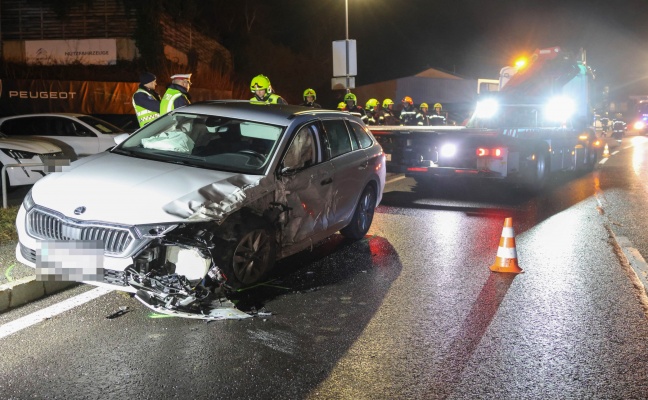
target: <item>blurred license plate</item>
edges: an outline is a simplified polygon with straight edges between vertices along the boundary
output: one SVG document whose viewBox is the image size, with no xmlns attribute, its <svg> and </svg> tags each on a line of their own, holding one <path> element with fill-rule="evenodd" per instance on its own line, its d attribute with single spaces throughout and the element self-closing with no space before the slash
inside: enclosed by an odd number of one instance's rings
<svg viewBox="0 0 648 400">
<path fill-rule="evenodd" d="M 103 261 L 104 245 L 102 241 L 39 241 L 40 245 L 36 252 L 36 279 L 40 281 L 103 281 L 104 276 L 103 265 Z"/>
</svg>

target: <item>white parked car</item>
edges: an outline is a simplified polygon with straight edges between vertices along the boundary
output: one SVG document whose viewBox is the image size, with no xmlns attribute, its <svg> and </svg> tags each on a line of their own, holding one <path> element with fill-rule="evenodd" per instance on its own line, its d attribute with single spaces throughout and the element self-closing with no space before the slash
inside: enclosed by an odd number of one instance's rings
<svg viewBox="0 0 648 400">
<path fill-rule="evenodd" d="M 72 113 L 45 113 L 43 114 L 27 114 L 0 118 L 0 132 L 10 136 L 23 137 L 39 137 L 47 140 L 66 150 L 66 146 L 71 147 L 78 158 L 104 151 L 115 145 L 114 138 L 125 131 L 107 122 L 89 115 Z"/>
<path fill-rule="evenodd" d="M 35 268 L 37 277 L 84 281 L 136 293 L 136 297 L 149 306 L 186 312 L 203 313 L 205 303 L 221 290 L 250 286 L 262 280 L 273 267 L 275 260 L 298 252 L 339 231 L 347 238 L 358 240 L 364 237 L 372 222 L 375 207 L 381 201 L 385 180 L 385 160 L 381 147 L 360 119 L 344 112 L 290 106 L 257 104 L 238 101 L 215 101 L 183 107 L 161 117 L 130 136 L 120 137 L 121 143 L 112 150 L 77 160 L 66 170 L 49 175 L 35 185 L 25 199 L 16 219 L 19 241 L 15 254 L 21 262 Z"/>
<path fill-rule="evenodd" d="M 56 167 L 56 164 L 61 165 L 65 158 L 61 149 L 57 146 L 51 143 L 40 140 L 8 137 L 5 135 L 0 134 L 0 168 L 6 167 L 7 187 L 12 186 L 30 185 L 34 183 Z M 13 164 L 47 164 L 47 166 L 42 165 L 36 166 L 19 166 L 9 167 Z"/>
</svg>

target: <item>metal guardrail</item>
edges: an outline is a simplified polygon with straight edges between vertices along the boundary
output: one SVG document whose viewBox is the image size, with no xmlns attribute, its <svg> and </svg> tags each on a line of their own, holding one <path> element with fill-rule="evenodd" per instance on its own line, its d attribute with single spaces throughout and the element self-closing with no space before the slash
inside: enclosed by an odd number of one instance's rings
<svg viewBox="0 0 648 400">
<path fill-rule="evenodd" d="M 7 209 L 7 180 L 8 176 L 6 172 L 8 168 L 13 167 L 26 167 L 45 166 L 45 163 L 26 163 L 22 164 L 8 164 L 3 166 L 1 170 L 2 182 L 2 188 L 3 208 Z"/>
</svg>

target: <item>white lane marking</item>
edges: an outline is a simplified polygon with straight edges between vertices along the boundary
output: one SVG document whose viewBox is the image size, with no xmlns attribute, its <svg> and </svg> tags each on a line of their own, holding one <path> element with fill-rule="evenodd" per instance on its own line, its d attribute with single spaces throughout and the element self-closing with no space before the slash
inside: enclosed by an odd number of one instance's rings
<svg viewBox="0 0 648 400">
<path fill-rule="evenodd" d="M 102 296 L 112 291 L 112 289 L 99 287 L 63 301 L 33 313 L 17 319 L 0 326 L 0 339 L 15 333 L 21 330 L 41 322 L 85 303 Z"/>
<path fill-rule="evenodd" d="M 385 184 L 392 183 L 399 180 L 407 178 L 403 175 L 400 175 L 388 180 L 386 180 Z"/>
<path fill-rule="evenodd" d="M 611 154 L 611 155 L 615 155 L 619 153 L 619 150 L 615 151 L 612 153 Z"/>
<path fill-rule="evenodd" d="M 600 164 L 605 164 L 606 161 L 607 163 L 608 158 L 604 158 L 600 160 L 599 163 Z"/>
</svg>

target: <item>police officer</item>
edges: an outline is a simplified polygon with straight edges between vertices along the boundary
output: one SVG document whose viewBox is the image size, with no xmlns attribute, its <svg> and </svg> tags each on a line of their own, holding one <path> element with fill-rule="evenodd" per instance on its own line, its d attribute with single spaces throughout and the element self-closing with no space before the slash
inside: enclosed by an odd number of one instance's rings
<svg viewBox="0 0 648 400">
<path fill-rule="evenodd" d="M 170 77 L 172 81 L 161 100 L 160 109 L 160 115 L 163 115 L 177 108 L 191 104 L 190 97 L 188 93 L 191 85 L 191 73 L 187 74 L 176 74 Z"/>
<path fill-rule="evenodd" d="M 388 98 L 387 98 L 382 102 L 382 107 L 380 111 L 378 122 L 379 125 L 397 125 L 400 123 L 393 110 L 394 101 Z"/>
<path fill-rule="evenodd" d="M 405 96 L 402 101 L 403 108 L 400 115 L 400 119 L 401 125 L 414 126 L 419 125 L 419 121 L 422 126 L 422 115 L 418 109 L 414 107 L 412 98 L 409 96 Z"/>
<path fill-rule="evenodd" d="M 344 100 L 346 105 L 343 111 L 346 111 L 353 115 L 358 116 L 366 124 L 368 119 L 364 109 L 361 107 L 357 106 L 356 102 L 357 98 L 354 94 L 349 92 L 344 96 Z"/>
<path fill-rule="evenodd" d="M 374 98 L 370 98 L 366 103 L 365 110 L 367 117 L 367 125 L 378 125 L 378 100 Z"/>
<path fill-rule="evenodd" d="M 137 90 L 132 97 L 132 102 L 140 128 L 156 119 L 160 116 L 160 107 L 161 97 L 155 90 L 156 84 L 156 76 L 149 72 L 143 72 L 140 76 L 140 83 Z"/>
<path fill-rule="evenodd" d="M 321 108 L 321 104 L 315 103 L 316 97 L 316 93 L 313 89 L 309 88 L 304 91 L 303 96 L 304 101 L 301 105 L 306 107 L 317 108 Z"/>
<path fill-rule="evenodd" d="M 278 95 L 273 93 L 271 85 L 269 78 L 261 74 L 254 77 L 251 82 L 250 87 L 252 93 L 254 93 L 254 97 L 250 99 L 251 103 L 284 104 L 288 104 L 282 97 Z"/>
<path fill-rule="evenodd" d="M 441 103 L 435 103 L 434 106 L 434 112 L 428 117 L 430 122 L 430 125 L 437 126 L 442 125 L 446 125 L 447 123 L 446 118 L 443 112 L 442 111 L 442 107 Z"/>
</svg>

